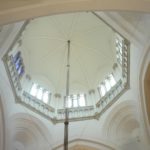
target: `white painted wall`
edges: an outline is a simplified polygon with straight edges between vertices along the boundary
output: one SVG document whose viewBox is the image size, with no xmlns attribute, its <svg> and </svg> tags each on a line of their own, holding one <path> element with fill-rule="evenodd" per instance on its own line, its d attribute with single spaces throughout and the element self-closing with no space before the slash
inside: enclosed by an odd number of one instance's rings
<svg viewBox="0 0 150 150">
<path fill-rule="evenodd" d="M 138 102 L 142 100 L 139 95 L 139 80 L 139 73 L 140 71 L 139 66 L 140 62 L 146 57 L 141 58 L 148 49 L 144 51 L 136 46 L 132 44 L 131 57 L 131 86 L 129 90 L 107 111 L 103 114 L 99 120 L 95 120 L 79 122 L 70 123 L 69 130 L 69 139 L 88 139 L 92 141 L 99 141 L 103 146 L 104 142 L 107 146 L 111 146 L 116 148 L 114 149 L 123 150 L 142 150 L 140 149 L 149 150 L 149 147 L 148 143 L 146 133 L 145 134 L 144 120 L 141 119 L 142 112 L 138 110 L 142 108 L 138 106 Z M 6 150 L 16 149 L 21 150 L 27 149 L 25 150 L 38 149 L 36 150 L 44 149 L 46 150 L 51 149 L 60 145 L 63 143 L 63 135 L 64 125 L 62 124 L 53 125 L 51 122 L 32 112 L 22 106 L 15 104 L 15 102 L 10 84 L 3 64 L 2 60 L 0 60 L 0 93 L 5 113 L 5 117 L 6 123 L 5 122 L 6 134 L 5 138 L 6 140 Z M 122 132 L 127 130 L 126 126 L 127 122 L 135 119 L 138 123 L 140 130 L 140 134 L 139 138 L 130 134 L 126 138 L 121 141 L 117 139 L 119 134 L 119 138 L 123 138 L 126 132 Z M 15 30 L 13 30 L 7 40 L 4 44 L 0 50 L 0 56 L 3 56 L 12 40 L 14 37 Z M 97 144 L 92 143 L 94 147 Z M 131 131 L 135 131 L 134 127 Z M 14 26 L 18 29 L 20 27 Z M 113 136 L 116 139 L 112 139 Z M 126 119 L 126 122 L 123 121 Z M 2 141 L 0 138 L 0 142 Z M 1 124 L 0 127 L 1 130 Z"/>
</svg>

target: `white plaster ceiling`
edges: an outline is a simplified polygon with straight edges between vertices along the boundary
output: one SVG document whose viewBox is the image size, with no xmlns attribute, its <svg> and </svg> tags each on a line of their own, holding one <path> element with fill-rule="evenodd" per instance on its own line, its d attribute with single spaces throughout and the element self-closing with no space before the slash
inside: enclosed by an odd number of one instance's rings
<svg viewBox="0 0 150 150">
<path fill-rule="evenodd" d="M 141 35 L 147 37 L 145 38 L 149 38 L 150 32 L 150 30 L 146 30 L 149 28 L 150 24 L 150 15 L 149 13 L 133 12 L 118 12 L 119 16 L 120 14 L 121 16 L 122 17 L 129 23 L 134 27 L 134 29 L 141 33 Z"/>
<path fill-rule="evenodd" d="M 0 49 L 8 37 L 14 26 L 13 24 L 11 24 L 4 26 L 0 26 Z"/>
<path fill-rule="evenodd" d="M 60 13 L 78 11 L 98 10 L 102 10 L 106 11 L 111 10 L 133 11 L 148 12 L 150 12 L 150 5 L 149 0 L 130 0 L 132 1 L 115 0 L 111 1 L 107 0 L 61 0 L 32 0 L 28 1 L 10 0 L 1 1 L 0 10 L 0 24 L 5 24 L 16 21 L 23 20 L 40 16 L 43 16 L 56 13 Z"/>
<path fill-rule="evenodd" d="M 117 104 L 113 105 L 114 106 L 108 110 L 112 112 L 108 112 L 104 113 L 104 114 L 96 124 L 96 121 L 91 121 L 71 123 L 72 124 L 74 125 L 70 126 L 69 125 L 70 129 L 69 135 L 70 133 L 71 137 L 77 136 L 77 138 L 82 136 L 82 138 L 90 138 L 94 140 L 97 139 L 99 140 L 102 136 L 103 139 L 104 137 L 101 130 L 102 123 L 105 128 L 102 129 L 105 133 L 107 129 L 108 120 L 110 119 L 110 115 L 111 115 L 117 118 L 115 115 L 114 111 L 117 110 L 115 106 L 120 107 L 117 102 Z M 137 88 L 138 86 L 137 77 L 139 66 L 139 61 L 143 53 L 140 49 L 134 48 L 134 51 L 132 48 L 131 59 L 131 87 L 130 91 L 124 94 L 122 98 L 121 96 L 121 103 L 123 99 L 124 100 L 129 99 L 132 97 L 134 98 L 132 99 L 138 100 L 138 96 L 139 97 Z M 41 125 L 42 129 L 47 132 L 47 134 L 43 134 L 46 135 L 48 134 L 47 129 L 46 131 L 45 125 L 50 131 L 50 135 L 51 133 L 53 138 L 48 138 L 47 142 L 51 142 L 54 144 L 58 142 L 59 144 L 62 143 L 63 143 L 63 128 L 64 130 L 63 124 L 56 125 L 54 126 L 50 124 L 52 123 L 48 121 L 43 119 L 43 118 L 32 112 L 28 111 L 25 112 L 28 113 L 32 113 L 32 115 L 35 115 L 40 122 L 44 124 Z M 4 70 L 1 66 L 3 65 L 0 66 L 1 67 L 0 72 L 1 70 L 1 78 L 4 80 L 1 80 L 1 85 L 0 83 L 2 93 L 0 94 L 4 93 L 5 89 L 7 89 L 7 94 L 5 91 L 5 95 L 6 99 L 4 99 L 7 105 L 7 109 L 10 115 L 12 115 L 13 114 L 11 110 L 14 110 L 15 114 L 19 114 L 19 111 L 25 111 L 25 109 L 20 106 L 21 109 L 19 110 L 19 105 L 15 105 L 17 106 L 15 108 L 12 104 L 11 106 L 12 100 L 12 96 L 10 96 L 10 87 L 7 86 L 10 84 L 6 84 L 7 79 L 8 80 Z M 9 123 L 5 124 L 12 127 L 12 121 L 13 123 L 16 121 L 9 119 L 8 118 Z M 27 118 L 30 119 L 29 122 L 33 122 L 34 120 L 30 117 Z M 104 118 L 106 119 L 105 123 L 102 122 L 105 122 L 101 119 Z M 139 101 L 135 101 L 134 104 L 136 105 L 138 102 Z M 127 112 L 120 111 L 123 112 L 121 113 L 128 114 Z M 115 113 L 119 115 L 120 112 L 117 112 Z M 13 129 L 12 129 L 15 133 L 17 131 Z M 116 143 L 118 144 L 119 142 L 117 139 Z M 26 125 L 23 121 L 23 125 L 26 126 Z M 109 137 L 107 141 L 107 143 L 109 139 L 110 141 L 110 137 L 108 136 Z M 133 106 L 136 108 L 138 108 L 137 106 Z M 39 122 L 37 122 L 37 125 L 39 125 Z M 19 128 L 22 128 L 22 126 L 19 126 Z M 112 126 L 111 122 L 109 125 Z M 116 123 L 113 119 L 112 121 Z M 82 135 L 81 132 L 85 134 Z M 73 129 L 76 127 L 76 130 Z M 3 76 L 6 78 L 2 78 Z M 105 116 L 106 114 L 107 113 L 107 116 Z M 27 54 L 26 58 L 28 56 Z M 128 111 L 127 108 L 126 111 Z M 21 116 L 22 118 L 24 117 L 22 116 Z M 136 74 L 134 73 L 137 72 Z"/>
<path fill-rule="evenodd" d="M 115 51 L 114 40 L 115 34 L 113 30 L 105 24 L 93 14 L 90 12 L 85 12 L 81 13 L 76 13 L 56 15 L 39 18 L 30 21 L 25 30 L 22 37 L 22 44 L 20 48 L 21 49 L 25 65 L 26 74 L 27 73 L 31 76 L 33 80 L 49 88 L 52 92 L 64 94 L 65 90 L 66 80 L 66 68 L 67 44 L 68 39 L 71 41 L 70 46 L 71 56 L 70 63 L 70 67 L 71 72 L 70 77 L 70 87 L 71 93 L 86 92 L 94 88 L 95 89 L 98 85 L 104 78 L 107 74 L 111 73 L 113 65 L 115 61 Z"/>
</svg>

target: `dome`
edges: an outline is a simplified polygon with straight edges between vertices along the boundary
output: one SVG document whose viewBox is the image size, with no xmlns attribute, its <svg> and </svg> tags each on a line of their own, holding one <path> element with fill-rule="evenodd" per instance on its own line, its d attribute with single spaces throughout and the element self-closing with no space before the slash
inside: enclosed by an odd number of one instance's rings
<svg viewBox="0 0 150 150">
<path fill-rule="evenodd" d="M 105 78 L 106 75 L 112 72 L 112 67 L 116 60 L 115 41 L 114 43 L 115 36 L 115 32 L 101 20 L 94 15 L 93 13 L 89 12 L 81 12 L 77 13 L 65 14 L 58 15 L 48 16 L 31 20 L 27 26 L 21 38 L 22 43 L 20 47 L 26 71 L 26 73 L 30 75 L 33 81 L 39 83 L 45 87 L 46 86 L 53 94 L 58 93 L 65 96 L 66 80 L 66 75 L 67 46 L 67 41 L 70 40 L 70 94 L 86 93 L 92 89 L 96 89 L 101 81 Z"/>
<path fill-rule="evenodd" d="M 105 21 L 100 17 L 99 12 L 75 12 L 77 13 L 60 14 L 42 17 L 26 21 L 20 32 L 10 49 L 5 55 L 5 64 L 8 71 L 13 88 L 17 96 L 16 101 L 24 105 L 40 114 L 57 122 L 64 120 L 64 113 L 66 106 L 69 110 L 70 119 L 92 119 L 97 117 L 111 105 L 115 102 L 117 97 L 121 95 L 128 87 L 129 81 L 129 41 L 125 38 Z M 69 79 L 69 94 L 66 94 L 67 70 L 68 49 L 70 49 L 69 66 L 70 70 Z"/>
</svg>

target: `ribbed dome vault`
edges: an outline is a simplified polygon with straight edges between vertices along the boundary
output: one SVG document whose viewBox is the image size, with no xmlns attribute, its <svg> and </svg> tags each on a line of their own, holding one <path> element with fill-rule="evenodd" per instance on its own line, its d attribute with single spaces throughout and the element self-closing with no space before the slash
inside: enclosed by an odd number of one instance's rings
<svg viewBox="0 0 150 150">
<path fill-rule="evenodd" d="M 78 12 L 76 13 L 60 14 L 33 19 L 25 21 L 21 29 L 10 48 L 3 58 L 14 93 L 16 96 L 16 102 L 21 104 L 35 112 L 49 119 L 54 123 L 62 122 L 65 118 L 65 109 L 67 106 L 69 113 L 69 120 L 74 121 L 99 118 L 103 113 L 105 111 L 129 88 L 129 58 L 130 42 L 123 36 L 102 17 L 101 16 L 101 12 Z M 69 92 L 66 93 L 67 63 L 68 49 L 70 49 L 70 65 Z M 68 98 L 65 97 L 67 94 Z"/>
<path fill-rule="evenodd" d="M 22 42 L 21 48 L 22 56 L 24 61 L 26 73 L 30 75 L 33 81 L 37 82 L 46 87 L 53 93 L 60 93 L 61 95 L 65 95 L 66 77 L 66 68 L 67 46 L 67 41 L 70 40 L 71 59 L 70 62 L 70 88 L 71 94 L 74 94 L 84 92 L 88 92 L 89 90 L 97 88 L 98 84 L 102 81 L 107 74 L 111 73 L 112 67 L 116 60 L 115 41 L 115 32 L 101 20 L 94 15 L 93 13 L 89 12 L 81 12 L 79 13 L 65 14 L 49 16 L 44 17 L 35 19 L 30 21 L 25 30 L 21 38 Z"/>
</svg>

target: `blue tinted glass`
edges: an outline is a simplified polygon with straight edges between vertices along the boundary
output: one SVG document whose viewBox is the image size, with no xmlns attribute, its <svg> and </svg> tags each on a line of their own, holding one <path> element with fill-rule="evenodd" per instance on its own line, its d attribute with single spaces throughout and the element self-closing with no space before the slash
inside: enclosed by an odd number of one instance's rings
<svg viewBox="0 0 150 150">
<path fill-rule="evenodd" d="M 20 76 L 22 76 L 24 72 L 24 67 L 22 66 L 20 66 L 18 70 L 19 77 Z"/>
<path fill-rule="evenodd" d="M 21 52 L 19 52 L 21 51 L 17 52 L 15 56 L 13 58 L 16 70 L 17 70 L 19 76 L 22 76 L 24 72 L 24 69 L 22 60 L 21 56 Z"/>
<path fill-rule="evenodd" d="M 21 52 L 17 52 L 17 54 L 13 57 L 15 58 L 13 58 L 15 63 L 16 63 L 20 56 Z"/>
<path fill-rule="evenodd" d="M 17 72 L 22 64 L 22 61 L 20 57 L 19 57 L 15 64 L 16 66 Z"/>
</svg>

